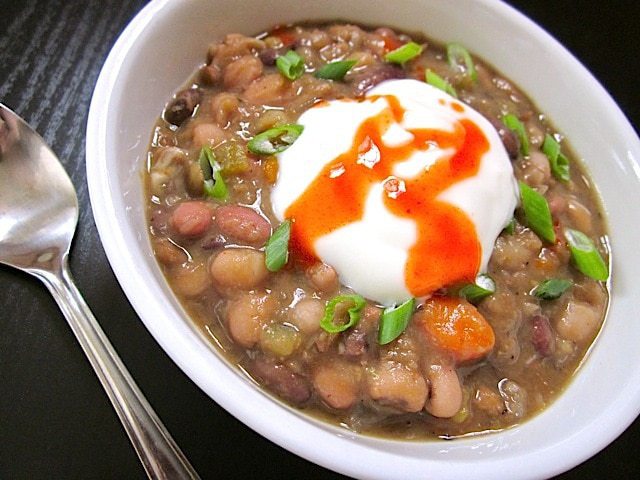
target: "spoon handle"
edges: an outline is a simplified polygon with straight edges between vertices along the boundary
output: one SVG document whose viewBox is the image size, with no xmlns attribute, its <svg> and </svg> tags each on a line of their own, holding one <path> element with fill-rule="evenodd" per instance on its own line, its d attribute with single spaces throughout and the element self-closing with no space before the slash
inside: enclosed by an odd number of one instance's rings
<svg viewBox="0 0 640 480">
<path fill-rule="evenodd" d="M 66 254 L 61 260 L 59 269 L 30 271 L 42 280 L 50 291 L 64 315 L 104 388 L 120 419 L 150 479 L 200 479 L 199 475 L 190 464 L 138 387 L 112 346 L 75 285 L 69 272 Z"/>
</svg>

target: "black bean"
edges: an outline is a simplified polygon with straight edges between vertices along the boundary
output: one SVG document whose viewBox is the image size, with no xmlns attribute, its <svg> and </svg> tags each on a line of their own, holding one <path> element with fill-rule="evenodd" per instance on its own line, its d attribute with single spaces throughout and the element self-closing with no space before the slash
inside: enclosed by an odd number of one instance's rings
<svg viewBox="0 0 640 480">
<path fill-rule="evenodd" d="M 352 76 L 351 81 L 354 93 L 357 96 L 362 96 L 371 88 L 384 81 L 392 79 L 399 79 L 406 78 L 406 73 L 402 68 L 389 64 L 384 64 L 382 65 L 370 67 Z"/>
<path fill-rule="evenodd" d="M 280 56 L 286 52 L 281 48 L 266 48 L 259 52 L 259 57 L 263 64 L 267 66 L 272 66 L 276 64 L 276 59 Z"/>
<path fill-rule="evenodd" d="M 164 112 L 164 119 L 168 122 L 176 126 L 180 126 L 185 120 L 191 117 L 196 107 L 199 103 L 202 95 L 198 89 L 187 89 L 178 93 L 170 104 L 166 108 Z"/>
<path fill-rule="evenodd" d="M 281 397 L 296 404 L 300 404 L 305 402 L 311 397 L 311 388 L 309 382 L 303 377 L 290 370 L 287 366 L 276 362 L 259 354 L 248 366 L 249 372 L 262 382 L 268 388 Z"/>
<path fill-rule="evenodd" d="M 492 118 L 487 118 L 494 127 L 498 133 L 501 140 L 511 160 L 517 159 L 519 152 L 520 148 L 519 141 L 516 135 L 513 131 L 509 129 L 500 121 L 496 119 Z"/>
</svg>

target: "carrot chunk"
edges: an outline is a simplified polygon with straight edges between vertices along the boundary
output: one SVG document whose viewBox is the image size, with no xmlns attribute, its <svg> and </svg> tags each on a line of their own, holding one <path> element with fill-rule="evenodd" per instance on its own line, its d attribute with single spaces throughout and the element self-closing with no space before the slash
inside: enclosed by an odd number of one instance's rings
<svg viewBox="0 0 640 480">
<path fill-rule="evenodd" d="M 433 297 L 427 301 L 416 314 L 416 319 L 423 329 L 427 337 L 438 347 L 450 353 L 458 364 L 480 359 L 490 353 L 495 343 L 495 335 L 491 326 L 477 309 L 471 304 L 465 300 L 451 297 Z"/>
</svg>

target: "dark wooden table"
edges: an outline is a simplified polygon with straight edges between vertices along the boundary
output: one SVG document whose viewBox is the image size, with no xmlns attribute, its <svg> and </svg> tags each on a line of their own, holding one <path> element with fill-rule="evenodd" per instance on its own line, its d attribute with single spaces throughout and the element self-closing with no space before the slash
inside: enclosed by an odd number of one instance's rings
<svg viewBox="0 0 640 480">
<path fill-rule="evenodd" d="M 78 286 L 138 384 L 203 478 L 343 478 L 292 455 L 253 432 L 216 405 L 178 369 L 147 332 L 124 296 L 107 262 L 93 222 L 86 183 L 84 138 L 90 98 L 100 69 L 114 41 L 130 19 L 145 5 L 145 0 L 0 0 L 0 100 L 31 123 L 61 157 L 78 191 L 81 212 L 70 264 Z M 145 474 L 94 374 L 51 297 L 39 282 L 17 271 L 0 266 L 0 479 L 143 478 Z M 640 3 L 619 0 L 611 2 L 512 0 L 512 4 L 546 27 L 582 61 L 607 88 L 637 129 L 640 125 L 639 65 Z M 604 478 L 640 478 L 640 421 L 636 421 L 616 442 L 595 457 L 559 478 L 567 479 Z"/>
</svg>

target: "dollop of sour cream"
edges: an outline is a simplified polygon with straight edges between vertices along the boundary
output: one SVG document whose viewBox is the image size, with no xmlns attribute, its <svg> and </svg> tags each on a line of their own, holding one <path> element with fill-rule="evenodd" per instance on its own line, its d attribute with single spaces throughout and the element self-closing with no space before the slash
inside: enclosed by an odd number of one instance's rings
<svg viewBox="0 0 640 480">
<path fill-rule="evenodd" d="M 485 271 L 497 237 L 511 219 L 518 200 L 518 188 L 509 158 L 495 129 L 481 114 L 440 90 L 418 80 L 391 80 L 377 85 L 361 100 L 337 100 L 318 104 L 301 115 L 298 122 L 305 130 L 292 146 L 278 155 L 279 174 L 271 195 L 274 213 L 281 220 L 292 219 L 291 248 L 299 258 L 310 262 L 319 259 L 335 268 L 342 282 L 360 294 L 383 305 L 398 304 L 411 297 L 427 296 L 441 288 L 474 280 L 477 274 Z"/>
</svg>

